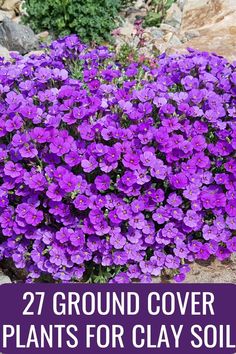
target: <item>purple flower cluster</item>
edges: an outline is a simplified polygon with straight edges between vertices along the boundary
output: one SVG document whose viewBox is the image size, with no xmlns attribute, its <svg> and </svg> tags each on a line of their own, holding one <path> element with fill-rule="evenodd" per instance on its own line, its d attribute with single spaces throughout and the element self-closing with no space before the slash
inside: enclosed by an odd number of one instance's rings
<svg viewBox="0 0 236 354">
<path fill-rule="evenodd" d="M 225 59 L 212 54 L 192 51 L 185 55 L 161 56 L 148 65 L 135 63 L 122 67 L 105 47 L 90 49 L 81 44 L 75 35 L 54 42 L 45 53 L 39 56 L 22 57 L 15 54 L 11 63 L 0 62 L 0 231 L 1 235 L 0 258 L 12 258 L 17 268 L 27 268 L 30 281 L 45 275 L 64 282 L 81 279 L 95 281 L 102 278 L 112 282 L 151 281 L 151 276 L 159 276 L 166 268 L 172 271 L 177 281 L 182 281 L 189 270 L 188 263 L 198 259 L 208 259 L 212 254 L 222 261 L 236 251 L 236 64 L 229 64 Z"/>
</svg>

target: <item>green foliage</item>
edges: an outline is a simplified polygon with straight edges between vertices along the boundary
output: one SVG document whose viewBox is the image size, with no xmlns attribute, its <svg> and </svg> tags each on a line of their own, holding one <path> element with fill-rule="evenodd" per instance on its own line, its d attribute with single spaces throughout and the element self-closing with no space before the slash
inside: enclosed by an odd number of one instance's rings
<svg viewBox="0 0 236 354">
<path fill-rule="evenodd" d="M 39 32 L 47 30 L 57 36 L 62 36 L 74 33 L 78 34 L 83 42 L 89 42 L 102 43 L 111 40 L 110 32 L 115 28 L 115 20 L 124 1 L 122 0 L 46 0 L 42 1 L 34 0 L 26 0 L 25 4 L 27 16 L 23 16 L 23 22 L 30 25 L 34 31 Z"/>
<path fill-rule="evenodd" d="M 138 59 L 138 50 L 129 44 L 127 43 L 123 43 L 117 54 L 117 58 L 118 62 L 120 62 L 124 66 L 130 62 L 139 60 Z"/>
<path fill-rule="evenodd" d="M 151 7 L 151 9 L 147 15 L 144 22 L 143 26 L 146 27 L 154 26 L 158 27 L 163 21 L 166 15 L 167 10 L 168 10 L 175 1 L 176 0 L 152 0 Z"/>
</svg>

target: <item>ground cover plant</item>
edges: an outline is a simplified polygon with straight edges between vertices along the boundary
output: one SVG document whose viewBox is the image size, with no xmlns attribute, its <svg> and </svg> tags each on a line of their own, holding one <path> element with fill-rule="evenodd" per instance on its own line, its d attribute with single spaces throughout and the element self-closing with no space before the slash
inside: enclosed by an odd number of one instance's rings
<svg viewBox="0 0 236 354">
<path fill-rule="evenodd" d="M 236 162 L 235 158 L 236 136 L 236 65 L 228 63 L 223 57 L 191 50 L 185 55 L 161 55 L 157 59 L 138 63 L 132 62 L 125 66 L 116 61 L 116 57 L 104 47 L 89 49 L 73 35 L 52 43 L 46 53 L 39 56 L 22 57 L 14 54 L 12 63 L 1 62 L 0 69 L 0 235 L 0 259 L 11 259 L 17 268 L 25 268 L 28 273 L 28 282 L 46 279 L 50 281 L 125 282 L 135 281 L 146 282 L 166 271 L 171 271 L 176 281 L 184 280 L 190 262 L 215 256 L 222 261 L 236 251 Z"/>
</svg>

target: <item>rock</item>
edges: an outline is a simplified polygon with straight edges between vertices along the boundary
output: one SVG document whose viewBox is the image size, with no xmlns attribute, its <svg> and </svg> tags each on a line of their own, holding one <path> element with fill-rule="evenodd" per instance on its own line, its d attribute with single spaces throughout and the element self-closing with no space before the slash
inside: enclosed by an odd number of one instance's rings
<svg viewBox="0 0 236 354">
<path fill-rule="evenodd" d="M 35 57 L 36 56 L 37 57 L 42 55 L 46 53 L 45 52 L 44 50 L 34 50 L 36 51 L 31 51 L 24 56 L 28 56 L 26 57 L 34 56 Z"/>
<path fill-rule="evenodd" d="M 8 50 L 9 49 L 7 49 L 4 47 L 0 45 L 0 57 L 2 57 L 6 59 L 7 60 L 11 59 L 10 58 L 10 54 Z"/>
<path fill-rule="evenodd" d="M 185 5 L 187 0 L 177 0 L 177 4 L 181 11 L 183 11 Z"/>
<path fill-rule="evenodd" d="M 16 16 L 11 20 L 18 24 L 22 23 L 21 22 L 21 16 Z"/>
<path fill-rule="evenodd" d="M 7 17 L 11 19 L 13 19 L 15 16 L 15 12 L 13 11 L 4 11 L 0 10 L 0 22 L 1 22 L 3 21 L 5 17 Z"/>
<path fill-rule="evenodd" d="M 226 57 L 230 61 L 236 60 L 236 25 L 235 21 L 236 15 L 236 0 L 188 0 L 184 7 L 181 27 L 180 32 L 183 37 L 185 33 L 194 30 L 199 32 L 199 36 L 190 38 L 184 45 L 179 48 L 181 52 L 185 47 L 190 47 L 205 51 L 213 52 Z"/>
<path fill-rule="evenodd" d="M 187 40 L 191 40 L 192 39 L 200 36 L 200 32 L 198 30 L 192 29 L 193 30 L 189 30 L 184 33 L 184 35 Z"/>
<path fill-rule="evenodd" d="M 169 42 L 173 35 L 173 33 L 169 32 L 165 34 L 163 38 L 165 42 Z"/>
<path fill-rule="evenodd" d="M 8 49 L 8 50 L 12 50 L 20 52 L 20 54 L 25 54 L 32 50 L 37 49 L 38 45 L 38 40 L 33 31 L 28 27 L 24 25 L 18 24 L 11 20 L 6 17 L 0 25 L 0 44 Z"/>
<path fill-rule="evenodd" d="M 1 6 L 2 9 L 5 10 L 14 10 L 16 8 L 17 4 L 21 3 L 20 2 L 20 0 L 5 0 Z"/>
<path fill-rule="evenodd" d="M 133 24 L 138 20 L 143 19 L 145 18 L 147 14 L 147 10 L 144 8 L 140 9 L 130 8 L 126 13 L 125 18 L 126 16 L 126 20 L 132 24 Z"/>
<path fill-rule="evenodd" d="M 187 47 L 198 49 L 198 50 L 211 52 L 225 57 L 231 62 L 235 60 L 236 58 L 236 35 L 226 34 L 222 36 L 220 36 L 214 35 L 214 31 L 208 34 L 208 35 L 195 38 L 186 42 L 182 48 L 177 48 L 180 49 L 180 50 Z"/>
<path fill-rule="evenodd" d="M 165 18 L 164 23 L 169 25 L 175 28 L 179 28 L 181 24 L 182 16 L 182 12 L 177 4 L 178 3 L 173 3 L 171 7 L 168 10 Z"/>
<path fill-rule="evenodd" d="M 145 29 L 145 32 L 149 32 L 154 40 L 159 39 L 163 37 L 163 31 L 156 27 L 149 27 Z"/>
<path fill-rule="evenodd" d="M 0 270 L 0 285 L 6 284 L 10 284 L 11 282 L 10 278 L 7 276 Z"/>
<path fill-rule="evenodd" d="M 126 21 L 123 26 L 117 29 L 117 30 L 119 33 L 119 35 L 127 37 L 132 37 L 132 36 L 135 32 L 135 26 L 129 22 L 127 21 Z"/>
<path fill-rule="evenodd" d="M 217 260 L 215 260 L 209 263 L 199 262 L 194 263 L 191 267 L 191 272 L 187 276 L 185 282 L 188 283 L 231 283 L 236 284 L 236 261 L 221 262 Z"/>
<path fill-rule="evenodd" d="M 172 26 L 168 24 L 164 23 L 163 22 L 160 26 L 160 30 L 164 32 L 169 32 L 176 33 L 176 29 Z"/>
<path fill-rule="evenodd" d="M 168 47 L 174 48 L 180 46 L 182 43 L 178 37 L 177 35 L 173 34 L 169 40 L 168 43 Z"/>
<path fill-rule="evenodd" d="M 49 36 L 49 32 L 47 31 L 43 31 L 45 32 L 42 32 L 36 35 L 37 38 L 41 40 L 44 40 L 48 38 Z"/>
<path fill-rule="evenodd" d="M 156 51 L 160 52 L 158 53 L 161 54 L 165 52 L 167 47 L 167 43 L 162 39 L 158 39 L 160 40 L 156 40 L 153 44 L 153 48 L 154 52 Z"/>
<path fill-rule="evenodd" d="M 170 54 L 178 52 L 181 53 L 185 52 L 188 47 L 211 52 L 224 56 L 230 61 L 236 60 L 236 0 L 177 0 L 169 9 L 164 23 L 158 28 L 153 27 L 145 29 L 144 36 L 148 53 L 151 52 L 151 46 L 162 52 L 165 51 Z M 121 29 L 121 37 L 119 40 L 121 43 L 121 38 L 125 39 L 128 44 L 131 39 L 134 46 L 132 33 L 135 33 L 133 12 L 131 18 Z M 136 2 L 136 11 L 143 9 L 141 0 Z M 143 1 L 146 8 L 148 7 L 148 1 Z"/>
<path fill-rule="evenodd" d="M 145 1 L 143 0 L 138 0 L 133 4 L 135 5 L 133 5 L 135 9 L 141 9 L 141 8 L 146 6 L 145 3 Z"/>
<path fill-rule="evenodd" d="M 236 22 L 232 20 L 230 15 L 235 16 L 236 6 L 236 2 L 233 0 L 200 0 L 196 2 L 193 0 L 188 0 L 188 1 L 184 9 L 183 18 L 181 29 L 182 31 L 195 28 L 200 29 L 204 29 L 211 28 L 213 24 L 214 27 L 221 28 L 226 26 L 230 22 L 232 26 Z"/>
<path fill-rule="evenodd" d="M 208 261 L 198 261 L 190 265 L 191 271 L 187 275 L 184 283 L 229 283 L 236 284 L 236 258 L 231 257 L 231 260 L 221 262 L 215 259 Z M 175 282 L 167 277 L 162 278 L 158 277 L 157 278 L 153 278 L 153 282 L 157 283 L 162 282 L 166 283 L 167 282 Z"/>
</svg>

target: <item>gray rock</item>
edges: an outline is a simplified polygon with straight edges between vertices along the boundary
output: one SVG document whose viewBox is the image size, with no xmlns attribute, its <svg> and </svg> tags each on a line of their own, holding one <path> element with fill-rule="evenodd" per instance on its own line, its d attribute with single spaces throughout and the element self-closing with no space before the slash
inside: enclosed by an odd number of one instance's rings
<svg viewBox="0 0 236 354">
<path fill-rule="evenodd" d="M 13 11 L 4 11 L 0 10 L 0 21 L 1 23 L 4 19 L 5 18 L 7 17 L 11 19 L 15 16 L 15 12 Z"/>
<path fill-rule="evenodd" d="M 181 45 L 182 43 L 178 36 L 174 34 L 173 35 L 170 40 L 168 44 L 168 46 L 175 47 Z"/>
<path fill-rule="evenodd" d="M 11 20 L 6 17 L 0 25 L 0 45 L 1 45 L 11 51 L 17 51 L 21 54 L 25 54 L 30 51 L 38 48 L 38 40 L 33 31 L 28 27 L 24 25 L 18 24 Z"/>
<path fill-rule="evenodd" d="M 162 32 L 159 28 L 155 27 L 149 27 L 148 29 L 151 34 L 153 38 L 153 39 L 157 40 L 155 39 L 159 39 L 163 37 L 163 30 Z"/>
<path fill-rule="evenodd" d="M 8 50 L 9 49 L 7 49 L 4 47 L 0 45 L 0 57 L 2 57 L 6 59 L 7 60 L 11 59 L 10 58 L 10 54 Z"/>
<path fill-rule="evenodd" d="M 173 3 L 172 5 L 167 12 L 166 17 L 164 21 L 167 24 L 172 26 L 176 28 L 179 28 L 181 24 L 182 16 L 182 12 L 176 3 Z"/>
<path fill-rule="evenodd" d="M 172 26 L 168 24 L 164 23 L 163 22 L 160 26 L 160 30 L 166 33 L 169 32 L 176 33 L 176 28 L 175 28 Z"/>
<path fill-rule="evenodd" d="M 200 32 L 197 30 L 191 29 L 193 30 L 189 30 L 184 33 L 184 37 L 185 36 L 187 40 L 191 40 L 192 39 L 200 36 Z"/>
<path fill-rule="evenodd" d="M 182 12 L 186 3 L 186 0 L 177 0 L 177 4 L 179 7 Z"/>
<path fill-rule="evenodd" d="M 10 278 L 7 276 L 0 270 L 0 285 L 6 284 L 10 284 L 11 282 Z"/>
</svg>

